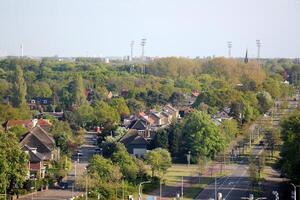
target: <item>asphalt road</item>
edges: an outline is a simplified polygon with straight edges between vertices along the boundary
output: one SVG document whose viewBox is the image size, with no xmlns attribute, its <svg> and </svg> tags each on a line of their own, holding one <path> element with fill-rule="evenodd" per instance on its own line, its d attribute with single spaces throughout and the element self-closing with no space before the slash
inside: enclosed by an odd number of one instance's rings
<svg viewBox="0 0 300 200">
<path fill-rule="evenodd" d="M 250 192 L 251 182 L 249 179 L 248 170 L 248 162 L 244 161 L 240 161 L 242 162 L 235 164 L 235 168 L 231 171 L 230 175 L 222 177 L 218 179 L 203 190 L 195 199 L 200 200 L 215 199 L 215 194 L 221 193 L 223 198 L 227 200 L 239 200 L 243 197 L 249 197 Z M 257 146 L 253 146 L 252 153 L 254 155 L 259 155 L 263 150 L 262 146 L 256 145 Z"/>
</svg>

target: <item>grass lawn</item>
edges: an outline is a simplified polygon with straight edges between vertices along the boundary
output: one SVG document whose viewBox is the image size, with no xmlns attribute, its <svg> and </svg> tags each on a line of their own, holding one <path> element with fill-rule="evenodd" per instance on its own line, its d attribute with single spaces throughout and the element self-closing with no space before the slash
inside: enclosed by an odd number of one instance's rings
<svg viewBox="0 0 300 200">
<path fill-rule="evenodd" d="M 188 200 L 193 199 L 199 194 L 201 190 L 207 186 L 209 184 L 214 181 L 214 177 L 201 177 L 200 180 L 200 184 L 198 181 L 199 179 L 197 178 L 198 170 L 198 166 L 196 165 L 191 165 L 188 167 L 187 165 L 179 164 L 173 164 L 164 175 L 163 178 L 164 184 L 165 182 L 164 188 L 169 187 L 176 187 L 180 186 L 182 181 L 182 176 L 184 180 L 184 199 Z M 150 170 L 149 166 L 147 166 L 147 170 L 149 174 L 151 174 L 151 170 Z"/>
</svg>

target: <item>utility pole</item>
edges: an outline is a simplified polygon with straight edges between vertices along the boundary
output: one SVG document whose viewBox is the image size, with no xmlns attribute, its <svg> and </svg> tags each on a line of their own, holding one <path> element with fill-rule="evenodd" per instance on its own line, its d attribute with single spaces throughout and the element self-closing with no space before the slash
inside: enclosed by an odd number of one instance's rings
<svg viewBox="0 0 300 200">
<path fill-rule="evenodd" d="M 215 191 L 215 200 L 217 200 L 217 187 L 216 176 L 215 178 L 215 189 L 214 187 Z"/>
<path fill-rule="evenodd" d="M 257 49 L 257 60 L 260 65 L 260 54 L 261 42 L 258 38 L 256 41 Z"/>
<path fill-rule="evenodd" d="M 231 56 L 231 54 L 232 42 L 230 41 L 227 42 L 228 52 L 228 58 L 232 57 Z"/>
<path fill-rule="evenodd" d="M 181 199 L 183 199 L 183 175 L 182 177 L 181 190 Z"/>
<path fill-rule="evenodd" d="M 160 179 L 160 200 L 162 200 L 162 184 Z"/>
<path fill-rule="evenodd" d="M 134 60 L 133 59 L 133 51 L 134 45 L 134 41 L 131 41 L 130 46 L 131 48 L 130 61 Z"/>
<path fill-rule="evenodd" d="M 24 55 L 23 52 L 24 54 L 23 49 L 23 44 L 21 44 L 20 47 L 20 56 L 22 59 Z"/>
<path fill-rule="evenodd" d="M 144 49 L 146 45 L 146 40 L 144 37 L 141 41 L 141 45 L 142 49 L 141 59 L 144 60 Z"/>
</svg>

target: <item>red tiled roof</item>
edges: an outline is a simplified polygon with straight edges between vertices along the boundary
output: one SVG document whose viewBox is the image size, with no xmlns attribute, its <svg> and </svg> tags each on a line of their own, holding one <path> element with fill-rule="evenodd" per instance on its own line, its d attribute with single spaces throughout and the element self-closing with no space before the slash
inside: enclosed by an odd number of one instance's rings
<svg viewBox="0 0 300 200">
<path fill-rule="evenodd" d="M 5 125 L 7 127 L 5 128 L 16 126 L 24 126 L 24 127 L 29 129 L 33 128 L 33 124 L 32 120 L 8 120 Z M 43 119 L 39 119 L 37 123 L 37 125 L 44 126 L 51 126 L 52 124 L 47 120 Z"/>
</svg>

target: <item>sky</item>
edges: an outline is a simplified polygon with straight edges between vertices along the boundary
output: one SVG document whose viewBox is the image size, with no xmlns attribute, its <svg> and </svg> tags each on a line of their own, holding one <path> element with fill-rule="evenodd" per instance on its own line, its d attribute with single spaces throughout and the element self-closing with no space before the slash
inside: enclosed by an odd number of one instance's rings
<svg viewBox="0 0 300 200">
<path fill-rule="evenodd" d="M 146 38 L 145 56 L 183 56 L 187 57 L 222 56 L 227 56 L 227 41 L 232 41 L 232 56 L 237 57 L 244 56 L 247 48 L 251 57 L 255 57 L 257 53 L 256 40 L 260 39 L 262 44 L 261 49 L 261 57 L 300 57 L 300 0 L 0 0 L 0 55 L 20 55 L 20 45 L 23 44 L 25 56 L 66 56 L 70 57 L 81 56 L 124 56 L 130 54 L 130 42 L 135 40 L 134 56 L 141 56 L 141 39 Z"/>
</svg>

